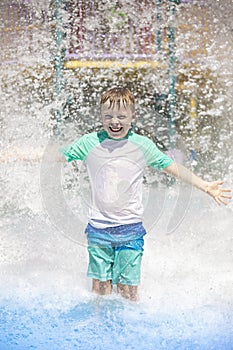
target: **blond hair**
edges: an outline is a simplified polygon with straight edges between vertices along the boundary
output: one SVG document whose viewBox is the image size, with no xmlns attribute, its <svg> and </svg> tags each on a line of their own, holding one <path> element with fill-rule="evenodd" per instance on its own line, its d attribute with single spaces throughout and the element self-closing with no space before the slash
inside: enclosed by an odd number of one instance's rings
<svg viewBox="0 0 233 350">
<path fill-rule="evenodd" d="M 104 93 L 101 98 L 100 105 L 102 105 L 109 101 L 109 109 L 113 108 L 117 103 L 117 105 L 119 109 L 122 103 L 125 108 L 128 104 L 133 112 L 135 112 L 135 100 L 133 94 L 126 88 L 121 87 L 117 87 L 109 90 Z"/>
</svg>

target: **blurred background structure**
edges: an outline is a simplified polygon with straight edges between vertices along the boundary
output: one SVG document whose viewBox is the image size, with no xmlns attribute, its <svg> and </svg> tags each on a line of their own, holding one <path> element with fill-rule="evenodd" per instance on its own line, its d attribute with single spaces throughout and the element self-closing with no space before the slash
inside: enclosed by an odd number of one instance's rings
<svg viewBox="0 0 233 350">
<path fill-rule="evenodd" d="M 2 0 L 0 6 L 2 20 L 0 60 L 2 72 L 2 114 L 8 113 L 14 106 L 9 100 L 18 101 L 14 107 L 35 114 L 35 104 L 49 116 L 49 128 L 62 130 L 68 123 L 73 123 L 73 129 L 79 133 L 99 126 L 98 113 L 98 103 L 101 93 L 108 88 L 117 85 L 125 85 L 134 93 L 138 102 L 138 127 L 143 127 L 160 139 L 167 148 L 175 148 L 183 143 L 186 148 L 186 155 L 197 168 L 220 172 L 228 166 L 228 154 L 232 124 L 232 107 L 231 103 L 232 89 L 232 25 L 229 20 L 233 5 L 231 1 L 160 0 L 122 1 L 44 0 L 39 3 L 33 0 Z M 214 165 L 219 162 L 219 150 L 222 169 Z M 3 129 L 5 121 L 2 117 Z"/>
</svg>

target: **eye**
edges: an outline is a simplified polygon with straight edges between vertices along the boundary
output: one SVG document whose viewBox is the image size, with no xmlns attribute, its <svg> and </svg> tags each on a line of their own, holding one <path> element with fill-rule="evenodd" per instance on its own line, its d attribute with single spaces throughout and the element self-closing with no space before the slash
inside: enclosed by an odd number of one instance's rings
<svg viewBox="0 0 233 350">
<path fill-rule="evenodd" d="M 112 119 L 112 116 L 110 115 L 106 115 L 105 114 L 104 119 L 108 120 Z"/>
<path fill-rule="evenodd" d="M 122 120 L 126 118 L 126 116 L 125 115 L 121 115 L 117 117 L 119 118 L 118 119 Z"/>
</svg>

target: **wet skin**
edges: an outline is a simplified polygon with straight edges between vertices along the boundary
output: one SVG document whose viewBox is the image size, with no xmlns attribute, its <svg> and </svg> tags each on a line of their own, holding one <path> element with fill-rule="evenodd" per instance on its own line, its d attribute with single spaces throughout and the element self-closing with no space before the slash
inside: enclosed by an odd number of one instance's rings
<svg viewBox="0 0 233 350">
<path fill-rule="evenodd" d="M 101 106 L 101 115 L 104 129 L 105 129 L 108 134 L 109 137 L 112 138 L 117 139 L 121 139 L 127 136 L 128 132 L 131 127 L 131 123 L 135 120 L 135 114 L 132 110 L 132 108 L 128 105 L 123 105 L 122 103 L 119 105 L 110 106 L 110 104 L 108 100 L 106 103 Z"/>
</svg>

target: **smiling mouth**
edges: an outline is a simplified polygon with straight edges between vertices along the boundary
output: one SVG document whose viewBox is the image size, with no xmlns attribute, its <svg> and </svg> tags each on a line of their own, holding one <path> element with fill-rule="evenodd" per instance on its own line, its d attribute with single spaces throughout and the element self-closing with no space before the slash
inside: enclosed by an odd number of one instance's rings
<svg viewBox="0 0 233 350">
<path fill-rule="evenodd" d="M 116 128 L 117 127 L 114 128 L 109 126 L 109 130 L 110 128 L 111 132 L 116 133 L 121 132 L 123 128 L 124 127 L 120 127 Z"/>
</svg>

